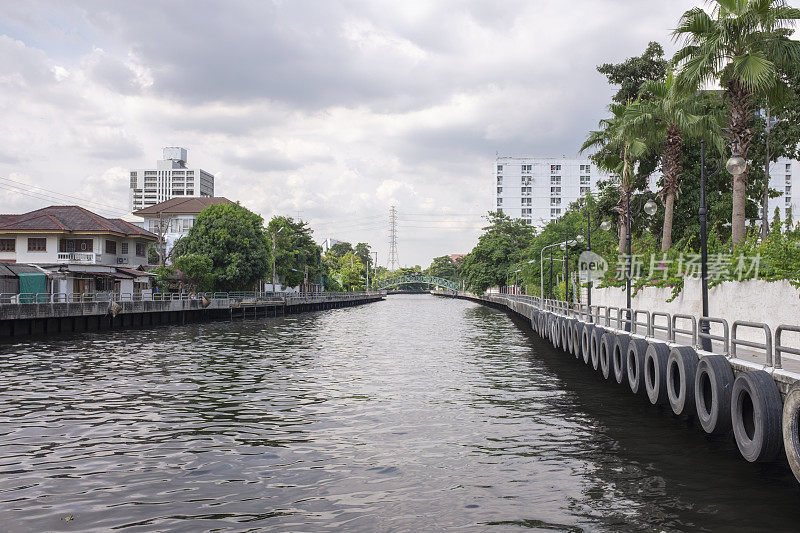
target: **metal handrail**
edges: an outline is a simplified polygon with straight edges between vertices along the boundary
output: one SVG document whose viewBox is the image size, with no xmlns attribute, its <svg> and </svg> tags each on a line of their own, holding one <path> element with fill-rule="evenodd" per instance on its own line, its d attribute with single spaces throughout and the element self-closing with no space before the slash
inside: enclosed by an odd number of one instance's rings
<svg viewBox="0 0 800 533">
<path fill-rule="evenodd" d="M 671 318 L 669 313 L 656 311 L 651 313 L 650 326 L 648 336 L 649 337 L 655 338 L 655 330 L 666 332 L 668 341 L 674 341 Z M 666 326 L 662 326 L 656 325 L 656 317 L 660 317 L 666 317 Z"/>
<path fill-rule="evenodd" d="M 695 316 L 686 314 L 673 314 L 671 324 L 672 334 L 670 340 L 673 342 L 677 342 L 676 335 L 679 334 L 691 335 L 692 341 L 692 346 L 697 346 L 697 320 Z M 689 320 L 692 325 L 692 330 L 687 330 L 677 327 L 677 320 L 679 319 Z"/>
<path fill-rule="evenodd" d="M 788 331 L 800 333 L 800 326 L 788 325 L 781 324 L 776 329 L 775 335 L 774 358 L 774 366 L 777 370 L 782 368 L 782 354 L 787 353 L 800 356 L 800 349 L 786 346 L 783 346 L 781 341 L 783 332 Z"/>
<path fill-rule="evenodd" d="M 737 353 L 737 346 L 744 346 L 761 349 L 765 350 L 766 362 L 766 366 L 773 366 L 772 347 L 772 338 L 771 331 L 768 325 L 763 323 L 744 321 L 733 321 L 731 333 L 730 348 L 732 357 L 736 357 Z M 762 329 L 765 333 L 765 342 L 761 343 L 737 339 L 736 335 L 737 331 L 740 326 L 758 329 Z"/>
<path fill-rule="evenodd" d="M 728 356 L 730 352 L 730 345 L 729 326 L 727 320 L 721 318 L 709 317 L 701 317 L 698 322 L 699 327 L 697 335 L 698 339 L 708 339 L 713 342 L 715 340 L 723 343 L 724 355 Z M 723 325 L 723 334 L 722 336 L 710 334 L 710 324 L 717 323 Z M 709 334 L 702 331 L 702 326 L 705 322 L 709 324 Z"/>
<path fill-rule="evenodd" d="M 650 336 L 652 319 L 651 318 L 651 313 L 646 310 L 634 310 L 633 315 L 632 324 L 630 333 L 634 334 L 638 334 L 638 326 L 645 326 L 645 336 Z M 647 320 L 644 322 L 638 322 L 638 316 L 644 314 Z"/>
</svg>

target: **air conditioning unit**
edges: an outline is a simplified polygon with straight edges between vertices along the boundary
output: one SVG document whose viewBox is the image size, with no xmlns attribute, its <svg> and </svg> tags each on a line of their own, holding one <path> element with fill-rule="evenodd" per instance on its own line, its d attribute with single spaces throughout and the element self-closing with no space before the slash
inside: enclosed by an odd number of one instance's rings
<svg viewBox="0 0 800 533">
<path fill-rule="evenodd" d="M 128 258 L 126 257 L 118 257 L 117 260 L 117 264 L 128 264 Z"/>
</svg>

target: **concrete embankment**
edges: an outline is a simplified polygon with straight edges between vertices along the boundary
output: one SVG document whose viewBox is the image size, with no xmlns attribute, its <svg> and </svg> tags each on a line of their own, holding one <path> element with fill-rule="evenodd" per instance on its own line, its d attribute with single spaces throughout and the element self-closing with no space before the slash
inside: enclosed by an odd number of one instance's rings
<svg viewBox="0 0 800 533">
<path fill-rule="evenodd" d="M 192 299 L 188 298 L 137 301 L 95 302 L 14 303 L 0 305 L 0 340 L 10 340 L 15 338 L 34 335 L 63 334 L 134 327 L 143 327 L 213 320 L 231 320 L 245 318 L 258 318 L 366 304 L 384 299 L 384 293 L 323 293 L 315 295 L 261 298 L 257 297 Z"/>
<path fill-rule="evenodd" d="M 781 358 L 773 359 L 770 346 L 761 345 L 737 338 L 735 324 L 729 337 L 726 322 L 724 336 L 699 332 L 695 316 L 589 306 L 569 307 L 562 302 L 545 301 L 529 296 L 490 295 L 480 296 L 467 293 L 434 292 L 435 295 L 465 299 L 506 310 L 527 318 L 534 332 L 577 362 L 589 365 L 611 384 L 624 387 L 634 394 L 644 395 L 651 404 L 668 406 L 674 413 L 695 419 L 707 434 L 731 433 L 742 456 L 749 462 L 767 462 L 780 460 L 784 454 L 796 478 L 800 481 L 800 373 L 793 369 L 800 364 L 796 359 L 784 361 L 792 369 L 781 366 Z M 766 349 L 766 361 L 753 361 L 742 348 Z M 720 352 L 700 350 L 700 341 L 711 336 Z"/>
</svg>

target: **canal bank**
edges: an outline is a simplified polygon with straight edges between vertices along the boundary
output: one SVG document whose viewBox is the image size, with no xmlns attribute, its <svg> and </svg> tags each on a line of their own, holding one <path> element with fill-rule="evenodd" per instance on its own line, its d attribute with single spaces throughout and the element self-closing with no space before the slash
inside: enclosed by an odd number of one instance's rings
<svg viewBox="0 0 800 533">
<path fill-rule="evenodd" d="M 51 295 L 31 295 L 30 301 L 35 303 L 0 303 L 0 341 L 30 336 L 41 336 L 53 334 L 66 334 L 136 327 L 146 327 L 207 321 L 270 317 L 366 304 L 382 300 L 387 295 L 383 292 L 355 293 L 315 293 L 311 294 L 249 293 L 177 294 L 156 294 L 157 299 L 137 300 L 109 300 L 107 296 L 82 295 L 83 301 L 59 301 Z"/>
<path fill-rule="evenodd" d="M 492 294 L 480 296 L 469 293 L 434 291 L 434 295 L 468 300 L 506 310 L 523 317 L 535 333 L 575 360 L 589 365 L 610 383 L 620 385 L 635 394 L 645 395 L 651 404 L 670 408 L 675 415 L 696 418 L 703 431 L 712 435 L 733 434 L 739 453 L 749 462 L 768 463 L 785 459 L 800 482 L 800 376 L 797 372 L 798 361 L 787 361 L 789 369 L 782 364 L 781 353 L 799 354 L 798 350 L 781 344 L 781 330 L 796 332 L 798 327 L 781 325 L 777 328 L 773 354 L 772 331 L 766 324 L 734 321 L 731 329 L 725 319 L 712 318 L 696 320 L 693 316 L 598 306 L 577 305 L 573 308 L 559 301 L 541 301 L 535 296 Z M 764 344 L 736 337 L 739 325 L 762 330 L 766 339 Z M 703 331 L 703 323 L 718 325 L 721 332 Z"/>
</svg>

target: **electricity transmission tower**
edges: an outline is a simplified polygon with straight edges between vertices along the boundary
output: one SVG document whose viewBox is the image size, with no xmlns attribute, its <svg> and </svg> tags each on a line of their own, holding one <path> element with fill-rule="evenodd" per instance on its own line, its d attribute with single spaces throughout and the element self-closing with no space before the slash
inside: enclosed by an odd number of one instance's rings
<svg viewBox="0 0 800 533">
<path fill-rule="evenodd" d="M 395 206 L 393 204 L 390 208 L 389 223 L 390 221 L 389 248 L 389 257 L 388 266 L 390 271 L 395 271 L 399 267 L 399 263 L 397 251 L 397 214 Z"/>
</svg>

